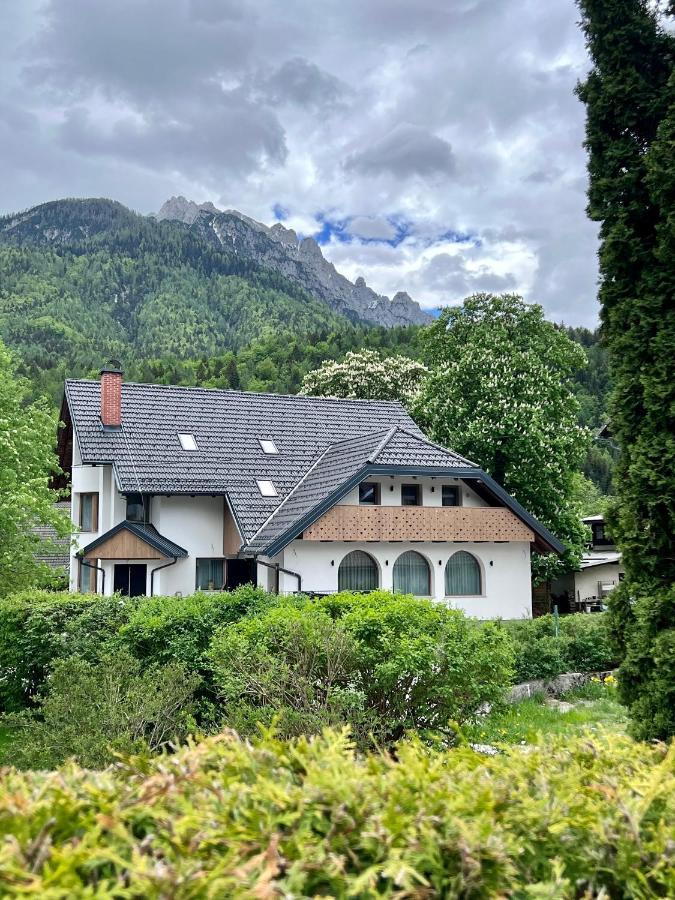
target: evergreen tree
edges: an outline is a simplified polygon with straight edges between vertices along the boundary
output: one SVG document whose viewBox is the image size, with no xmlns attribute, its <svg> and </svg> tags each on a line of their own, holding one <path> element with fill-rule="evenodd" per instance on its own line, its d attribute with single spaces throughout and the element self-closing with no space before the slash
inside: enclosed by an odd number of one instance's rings
<svg viewBox="0 0 675 900">
<path fill-rule="evenodd" d="M 589 216 L 600 223 L 600 296 L 604 341 L 609 352 L 613 392 L 610 405 L 611 429 L 621 450 L 615 481 L 617 501 L 610 515 L 611 530 L 622 550 L 628 578 L 626 585 L 612 601 L 626 655 L 619 678 L 624 700 L 631 706 L 635 730 L 642 737 L 667 737 L 675 732 L 675 600 L 672 586 L 675 579 L 675 423 L 672 416 L 675 408 L 675 204 L 675 118 L 675 37 L 662 25 L 657 8 L 646 0 L 579 0 L 582 24 L 594 68 L 577 91 L 587 109 L 586 146 L 589 156 Z"/>
</svg>

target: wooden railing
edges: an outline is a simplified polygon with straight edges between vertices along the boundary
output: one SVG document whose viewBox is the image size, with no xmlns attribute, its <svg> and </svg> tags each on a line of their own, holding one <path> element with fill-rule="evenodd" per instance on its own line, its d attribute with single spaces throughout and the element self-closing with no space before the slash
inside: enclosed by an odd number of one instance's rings
<svg viewBox="0 0 675 900">
<path fill-rule="evenodd" d="M 534 538 L 533 531 L 519 519 L 509 509 L 488 507 L 415 507 L 336 505 L 306 530 L 303 536 L 305 540 L 324 541 L 518 541 L 532 542 Z"/>
</svg>

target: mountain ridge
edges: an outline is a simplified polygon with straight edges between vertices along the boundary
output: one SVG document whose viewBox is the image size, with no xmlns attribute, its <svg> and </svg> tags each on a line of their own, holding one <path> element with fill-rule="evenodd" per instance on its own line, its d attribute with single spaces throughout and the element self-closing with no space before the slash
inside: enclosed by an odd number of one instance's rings
<svg viewBox="0 0 675 900">
<path fill-rule="evenodd" d="M 324 302 L 339 314 L 371 324 L 391 327 L 396 325 L 429 324 L 433 319 L 405 291 L 399 291 L 392 299 L 377 293 L 360 277 L 353 283 L 339 272 L 332 263 L 326 260 L 318 243 L 311 237 L 298 238 L 296 232 L 279 222 L 268 226 L 236 210 L 218 210 L 211 202 L 198 204 L 181 196 L 175 196 L 165 202 L 155 217 L 159 221 L 180 221 L 197 231 L 206 240 L 218 243 L 230 252 L 248 257 L 298 283 L 309 293 Z"/>
</svg>

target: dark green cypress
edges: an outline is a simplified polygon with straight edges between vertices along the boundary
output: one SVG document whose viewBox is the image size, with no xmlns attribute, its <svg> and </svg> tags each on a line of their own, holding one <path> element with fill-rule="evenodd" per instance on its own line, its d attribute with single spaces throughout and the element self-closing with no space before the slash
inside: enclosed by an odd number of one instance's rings
<svg viewBox="0 0 675 900">
<path fill-rule="evenodd" d="M 675 733 L 675 666 L 671 652 L 675 645 L 675 364 L 675 156 L 675 37 L 664 28 L 655 5 L 644 0 L 578 0 L 593 69 L 577 91 L 587 110 L 586 145 L 589 156 L 589 216 L 600 223 L 600 298 L 603 340 L 608 350 L 613 390 L 610 408 L 611 430 L 622 451 L 615 475 L 616 502 L 609 523 L 623 554 L 628 581 L 611 603 L 625 657 L 620 672 L 620 691 L 631 709 L 635 733 L 642 737 L 667 737 Z"/>
</svg>

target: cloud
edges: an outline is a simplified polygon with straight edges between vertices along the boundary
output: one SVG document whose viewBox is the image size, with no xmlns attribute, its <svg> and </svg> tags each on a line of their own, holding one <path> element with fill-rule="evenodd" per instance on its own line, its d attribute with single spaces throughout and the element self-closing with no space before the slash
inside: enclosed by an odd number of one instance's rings
<svg viewBox="0 0 675 900">
<path fill-rule="evenodd" d="M 143 212 L 155 211 L 171 194 L 206 199 L 271 223 L 282 212 L 285 224 L 303 234 L 317 234 L 328 257 L 351 278 L 361 273 L 380 294 L 405 290 L 431 308 L 476 290 L 517 290 L 557 319 L 584 325 L 597 322 L 597 226 L 585 217 L 584 111 L 573 90 L 589 67 L 574 0 L 418 0 L 327 0 L 320 4 L 299 0 L 264 5 L 250 0 L 25 0 L 3 11 L 3 53 L 0 59 L 0 164 L 3 174 L 2 213 L 63 196 L 111 196 Z"/>
<path fill-rule="evenodd" d="M 452 174 L 455 168 L 455 162 L 450 144 L 421 127 L 406 123 L 402 123 L 393 127 L 388 133 L 365 148 L 350 155 L 346 160 L 345 168 L 367 175 L 376 175 L 387 173 L 403 178 L 414 175 L 425 176 L 441 174 Z"/>
</svg>

